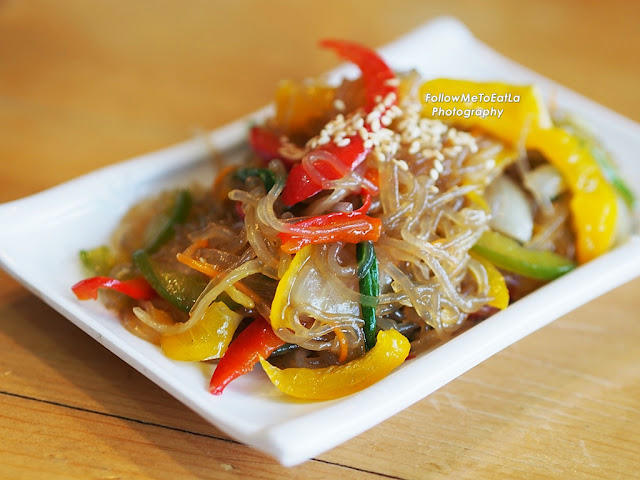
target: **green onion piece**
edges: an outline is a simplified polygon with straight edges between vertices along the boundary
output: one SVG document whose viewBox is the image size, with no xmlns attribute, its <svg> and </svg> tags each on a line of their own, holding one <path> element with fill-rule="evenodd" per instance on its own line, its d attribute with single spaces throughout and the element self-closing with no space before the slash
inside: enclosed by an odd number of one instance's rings
<svg viewBox="0 0 640 480">
<path fill-rule="evenodd" d="M 360 292 L 364 296 L 376 298 L 379 296 L 379 285 L 378 264 L 373 242 L 372 241 L 361 242 L 356 245 L 356 257 L 358 264 L 358 272 Z M 365 347 L 368 351 L 375 346 L 376 340 L 376 306 L 361 304 L 361 308 L 364 324 Z"/>
<path fill-rule="evenodd" d="M 171 239 L 175 233 L 175 225 L 182 223 L 186 220 L 192 205 L 192 197 L 188 190 L 179 190 L 176 194 L 175 200 L 172 206 L 168 211 L 161 214 L 151 223 L 145 235 L 148 240 L 144 249 L 149 253 L 155 253 L 163 245 Z"/>
<path fill-rule="evenodd" d="M 273 351 L 269 357 L 269 358 L 274 357 L 276 357 L 297 349 L 300 348 L 299 345 L 290 343 L 285 343 L 285 344 Z"/>
<path fill-rule="evenodd" d="M 360 247 L 363 251 L 363 257 L 361 260 L 358 256 L 358 267 L 357 269 L 358 279 L 361 280 L 369 273 L 373 264 L 376 260 L 375 250 L 371 244 L 371 248 L 365 247 Z M 370 242 L 362 242 L 365 243 L 372 243 Z M 362 291 L 361 294 L 365 294 Z"/>
<path fill-rule="evenodd" d="M 234 173 L 234 177 L 244 182 L 248 177 L 258 177 L 263 183 L 267 192 L 268 192 L 272 189 L 276 182 L 275 176 L 273 172 L 267 168 L 248 167 L 244 168 L 240 168 Z"/>
<path fill-rule="evenodd" d="M 110 271 L 115 264 L 115 260 L 111 251 L 108 246 L 100 246 L 90 250 L 81 250 L 79 254 L 82 264 L 93 274 L 97 276 L 107 276 Z"/>
<path fill-rule="evenodd" d="M 530 278 L 542 280 L 552 280 L 566 273 L 575 268 L 576 264 L 565 257 L 549 251 L 540 251 L 525 248 L 516 241 L 499 233 L 492 231 L 486 231 L 471 250 L 486 259 L 490 261 L 500 268 Z"/>
</svg>

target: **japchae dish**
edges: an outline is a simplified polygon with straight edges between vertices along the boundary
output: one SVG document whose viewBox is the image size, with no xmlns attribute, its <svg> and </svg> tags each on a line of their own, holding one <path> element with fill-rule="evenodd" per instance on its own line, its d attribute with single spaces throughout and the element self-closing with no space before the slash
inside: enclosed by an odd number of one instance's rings
<svg viewBox="0 0 640 480">
<path fill-rule="evenodd" d="M 218 168 L 213 185 L 161 192 L 130 209 L 108 245 L 81 252 L 82 263 L 95 274 L 72 287 L 79 299 L 97 298 L 98 289 L 106 306 L 117 312 L 127 330 L 161 347 L 169 358 L 185 361 L 217 361 L 209 390 L 218 395 L 233 380 L 260 363 L 272 382 L 284 393 L 306 399 L 331 399 L 353 393 L 377 381 L 412 356 L 429 349 L 500 310 L 549 281 L 606 252 L 630 234 L 634 200 L 605 151 L 576 119 L 548 110 L 535 87 L 449 79 L 423 80 L 414 72 L 393 72 L 374 51 L 350 42 L 330 40 L 320 44 L 360 67 L 361 76 L 333 86 L 320 81 L 283 82 L 277 90 L 274 115 L 263 124 L 250 127 L 245 164 Z"/>
</svg>

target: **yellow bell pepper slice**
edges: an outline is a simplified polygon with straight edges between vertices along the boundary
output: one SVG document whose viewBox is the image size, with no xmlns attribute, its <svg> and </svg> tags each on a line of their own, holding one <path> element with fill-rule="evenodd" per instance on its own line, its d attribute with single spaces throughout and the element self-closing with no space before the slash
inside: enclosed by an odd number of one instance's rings
<svg viewBox="0 0 640 480">
<path fill-rule="evenodd" d="M 506 282 L 502 274 L 495 266 L 495 265 L 481 256 L 470 253 L 470 255 L 484 266 L 487 272 L 489 287 L 489 295 L 493 299 L 487 304 L 501 310 L 508 306 L 510 297 Z"/>
<path fill-rule="evenodd" d="M 576 237 L 576 255 L 579 263 L 584 263 L 604 253 L 612 247 L 615 239 L 617 215 L 617 204 L 615 190 L 607 180 L 590 151 L 572 134 L 558 127 L 546 129 L 533 129 L 527 137 L 526 143 L 527 149 L 538 151 L 561 172 L 572 193 L 570 205 L 574 233 Z"/>
<path fill-rule="evenodd" d="M 479 82 L 441 78 L 425 82 L 420 88 L 420 97 L 423 104 L 423 115 L 467 127 L 479 127 L 498 138 L 512 145 L 516 145 L 523 140 L 525 134 L 532 127 L 548 128 L 553 125 L 538 88 L 534 86 L 513 85 L 497 82 Z M 487 115 L 483 117 L 472 115 L 467 118 L 458 115 L 446 117 L 439 113 L 443 110 L 491 110 L 491 108 L 504 111 L 499 115 Z M 450 97 L 450 101 L 444 101 L 440 94 Z"/>
<path fill-rule="evenodd" d="M 243 317 L 231 310 L 222 302 L 213 302 L 206 310 L 203 318 L 190 329 L 182 333 L 162 336 L 161 341 L 161 347 L 166 356 L 175 360 L 188 361 L 199 361 L 221 357 L 227 349 L 237 328 Z"/>
<path fill-rule="evenodd" d="M 274 331 L 287 326 L 285 315 L 290 302 L 290 295 L 295 279 L 300 272 L 311 255 L 313 249 L 313 245 L 307 245 L 299 250 L 294 257 L 278 284 L 271 307 L 270 322 Z"/>
<path fill-rule="evenodd" d="M 333 108 L 335 89 L 327 86 L 313 85 L 300 85 L 291 81 L 284 81 L 280 83 L 275 96 L 276 110 L 276 123 L 287 132 L 296 132 L 305 131 L 314 120 L 321 118 L 327 112 Z"/>
<path fill-rule="evenodd" d="M 316 369 L 300 368 L 279 369 L 261 358 L 261 365 L 274 385 L 282 392 L 297 398 L 312 400 L 329 400 L 339 398 L 359 391 L 379 381 L 404 362 L 410 351 L 410 341 L 396 330 L 379 331 L 375 346 L 364 355 L 345 364 Z"/>
</svg>

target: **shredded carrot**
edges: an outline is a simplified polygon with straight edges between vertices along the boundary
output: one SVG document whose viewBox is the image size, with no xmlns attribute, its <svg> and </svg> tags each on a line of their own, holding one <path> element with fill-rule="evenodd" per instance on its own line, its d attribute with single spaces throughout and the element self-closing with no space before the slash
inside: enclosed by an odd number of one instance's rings
<svg viewBox="0 0 640 480">
<path fill-rule="evenodd" d="M 208 246 L 208 240 L 206 239 L 199 239 L 201 240 L 197 240 L 184 250 L 183 254 L 187 256 L 191 257 L 196 250 Z"/>
<path fill-rule="evenodd" d="M 179 252 L 176 256 L 177 260 L 187 266 L 208 276 L 213 277 L 217 277 L 221 272 L 211 265 L 207 263 L 196 260 L 188 256 L 183 253 Z"/>
<path fill-rule="evenodd" d="M 348 353 L 348 348 L 346 338 L 342 330 L 338 327 L 334 327 L 333 330 L 337 339 L 340 345 L 339 362 L 342 363 L 346 361 Z"/>
</svg>

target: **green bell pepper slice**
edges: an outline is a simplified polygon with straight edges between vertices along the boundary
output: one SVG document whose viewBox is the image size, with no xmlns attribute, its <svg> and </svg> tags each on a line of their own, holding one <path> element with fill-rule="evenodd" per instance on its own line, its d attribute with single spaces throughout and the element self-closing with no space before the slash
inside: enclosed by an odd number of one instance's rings
<svg viewBox="0 0 640 480">
<path fill-rule="evenodd" d="M 159 250 L 161 246 L 168 242 L 172 238 L 175 233 L 175 226 L 185 221 L 190 211 L 192 204 L 192 198 L 190 192 L 186 190 L 180 190 L 175 193 L 175 199 L 171 207 L 166 211 L 156 217 L 151 223 L 147 229 L 145 236 L 147 240 L 144 250 L 150 253 L 154 253 Z"/>
<path fill-rule="evenodd" d="M 490 261 L 498 267 L 511 272 L 527 277 L 542 280 L 552 280 L 572 270 L 576 266 L 575 262 L 553 252 L 533 250 L 524 247 L 514 240 L 495 231 L 486 231 L 471 250 L 480 256 Z"/>
</svg>

